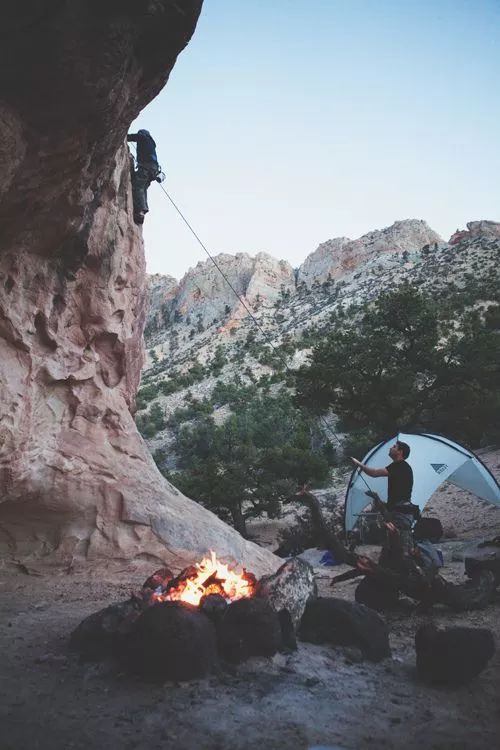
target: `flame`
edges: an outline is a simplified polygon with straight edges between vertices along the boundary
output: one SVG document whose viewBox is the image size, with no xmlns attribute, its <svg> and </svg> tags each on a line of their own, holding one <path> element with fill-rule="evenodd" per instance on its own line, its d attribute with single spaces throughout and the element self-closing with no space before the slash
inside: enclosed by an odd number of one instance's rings
<svg viewBox="0 0 500 750">
<path fill-rule="evenodd" d="M 253 596 L 254 590 L 254 583 L 251 576 L 231 570 L 228 566 L 217 559 L 215 552 L 211 551 L 210 556 L 195 565 L 197 572 L 193 577 L 187 578 L 179 583 L 177 587 L 169 590 L 165 593 L 156 595 L 155 598 L 160 601 L 181 601 L 197 606 L 204 595 L 215 593 L 224 596 L 227 600 L 232 601 Z M 210 577 L 214 580 L 209 581 Z"/>
</svg>

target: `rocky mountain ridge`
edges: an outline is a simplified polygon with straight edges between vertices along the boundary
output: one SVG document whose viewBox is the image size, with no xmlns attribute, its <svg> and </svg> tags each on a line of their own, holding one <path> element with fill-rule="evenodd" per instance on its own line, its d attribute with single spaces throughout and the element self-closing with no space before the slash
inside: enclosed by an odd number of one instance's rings
<svg viewBox="0 0 500 750">
<path fill-rule="evenodd" d="M 188 316 L 196 322 L 205 326 L 226 313 L 229 306 L 233 319 L 244 317 L 248 314 L 226 281 L 225 276 L 239 296 L 251 307 L 258 306 L 260 302 L 273 304 L 283 292 L 294 292 L 296 288 L 302 285 L 309 287 L 316 283 L 321 283 L 329 279 L 342 279 L 355 272 L 358 267 L 381 257 L 404 252 L 413 252 L 427 245 L 444 244 L 443 239 L 422 220 L 403 220 L 381 230 L 374 230 L 355 240 L 344 237 L 332 239 L 323 243 L 305 259 L 298 269 L 294 269 L 287 261 L 276 259 L 263 251 L 253 256 L 244 253 L 215 255 L 216 267 L 210 259 L 199 261 L 195 268 L 189 270 L 177 285 L 173 277 L 156 274 L 150 278 L 151 302 L 147 333 L 163 327 L 172 318 L 179 320 Z"/>
<path fill-rule="evenodd" d="M 215 279 L 214 269 L 208 272 L 207 263 L 200 263 L 181 280 L 182 293 L 178 296 L 171 280 L 157 276 L 151 277 L 153 299 L 146 328 L 147 362 L 142 375 L 142 387 L 139 393 L 139 418 L 144 418 L 153 402 L 167 418 L 187 400 L 208 398 L 218 381 L 232 382 L 237 375 L 245 384 L 278 382 L 277 366 L 283 368 L 276 355 L 284 357 L 289 368 L 296 368 L 306 361 L 310 350 L 310 336 L 327 324 L 332 312 L 341 307 L 368 302 L 382 291 L 393 288 L 405 280 L 435 295 L 445 295 L 452 284 L 461 289 L 474 280 L 486 280 L 494 286 L 498 279 L 498 262 L 500 255 L 500 222 L 470 222 L 458 241 L 445 242 L 422 221 L 399 222 L 385 230 L 370 233 L 357 242 L 357 262 L 334 277 L 326 268 L 339 268 L 338 255 L 345 246 L 344 238 L 324 243 L 301 265 L 293 285 L 291 273 L 275 274 L 276 282 L 267 295 L 262 292 L 250 298 L 248 287 L 259 288 L 260 255 L 253 259 L 254 276 L 249 281 L 248 270 L 253 265 L 249 256 L 224 256 L 225 266 L 237 280 L 240 267 L 246 269 L 237 282 L 252 312 L 253 320 L 230 289 L 224 290 L 222 277 L 216 283 L 216 304 L 207 296 L 198 295 L 190 308 L 186 289 L 200 288 L 206 278 Z M 167 452 L 171 436 L 168 427 L 148 436 L 147 442 L 153 452 L 160 447 Z M 268 268 L 272 259 L 266 255 L 265 263 Z M 285 268 L 274 260 L 274 269 Z M 164 283 L 169 296 L 160 291 Z M 147 393 L 148 397 L 142 400 L 141 393 Z"/>
</svg>

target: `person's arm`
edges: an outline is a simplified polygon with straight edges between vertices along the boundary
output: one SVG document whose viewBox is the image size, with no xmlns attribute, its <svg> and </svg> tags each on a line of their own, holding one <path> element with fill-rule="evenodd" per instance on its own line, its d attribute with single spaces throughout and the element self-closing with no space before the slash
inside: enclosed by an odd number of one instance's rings
<svg viewBox="0 0 500 750">
<path fill-rule="evenodd" d="M 375 468 L 369 467 L 361 463 L 360 461 L 353 457 L 350 457 L 354 463 L 358 468 L 369 476 L 374 478 L 381 477 L 386 477 L 390 475 L 386 467 L 377 469 Z"/>
<path fill-rule="evenodd" d="M 127 142 L 137 142 L 138 140 L 138 135 L 136 134 L 127 134 Z"/>
</svg>

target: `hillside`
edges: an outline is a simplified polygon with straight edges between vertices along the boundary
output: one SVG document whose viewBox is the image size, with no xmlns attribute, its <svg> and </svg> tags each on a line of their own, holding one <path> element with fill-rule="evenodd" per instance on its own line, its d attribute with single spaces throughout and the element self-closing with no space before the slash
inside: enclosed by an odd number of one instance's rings
<svg viewBox="0 0 500 750">
<path fill-rule="evenodd" d="M 271 347 L 271 343 L 286 360 L 289 367 L 295 368 L 305 361 L 316 334 L 326 325 L 335 310 L 368 301 L 406 280 L 436 297 L 445 297 L 451 288 L 472 290 L 479 284 L 491 291 L 491 300 L 483 299 L 483 306 L 495 299 L 498 288 L 498 260 L 500 252 L 500 225 L 492 222 L 470 222 L 466 232 L 446 243 L 423 222 L 409 220 L 369 234 L 356 241 L 330 240 L 313 252 L 296 272 L 285 261 L 277 261 L 262 253 L 252 258 L 244 254 L 216 256 L 218 263 L 250 310 L 254 319 L 247 312 L 210 261 L 201 262 L 177 284 L 172 278 L 155 275 L 150 278 L 151 305 L 146 328 L 147 359 L 138 396 L 138 418 L 144 421 L 153 405 L 167 418 L 189 398 L 200 399 L 209 397 L 218 381 L 231 383 L 237 374 L 243 382 L 265 386 L 272 382 L 284 382 L 282 364 Z M 168 448 L 170 433 L 169 429 L 146 433 L 150 449 Z M 356 250 L 356 262 L 353 261 L 353 246 Z"/>
<path fill-rule="evenodd" d="M 217 256 L 218 264 L 242 299 L 241 303 L 211 261 L 200 263 L 177 284 L 169 277 L 154 276 L 150 279 L 152 304 L 146 328 L 148 357 L 138 396 L 136 421 L 159 467 L 170 480 L 190 496 L 196 497 L 247 535 L 246 520 L 252 523 L 267 511 L 272 519 L 282 515 L 287 494 L 283 482 L 289 481 L 288 490 L 304 481 L 313 481 L 313 487 L 322 487 L 323 508 L 339 521 L 346 480 L 346 450 L 362 455 L 380 432 L 364 433 L 355 430 L 330 410 L 325 417 L 298 425 L 299 415 L 292 416 L 297 368 L 309 364 L 314 345 L 340 331 L 354 331 L 359 313 L 386 292 L 398 289 L 403 282 L 426 293 L 428 299 L 445 305 L 453 300 L 455 307 L 448 325 L 453 329 L 465 311 L 497 309 L 500 225 L 492 222 L 473 222 L 446 243 L 422 221 L 408 220 L 352 241 L 342 238 L 323 243 L 297 270 L 262 253 L 252 258 L 245 254 Z M 299 467 L 312 459 L 299 451 L 301 430 L 309 433 L 307 450 L 329 465 L 328 480 L 324 480 L 326 468 L 316 465 L 307 478 Z M 444 390 L 444 413 L 454 413 L 466 396 L 456 387 L 454 393 Z M 266 464 L 277 449 L 272 479 L 265 486 Z M 390 394 L 384 433 L 394 429 Z M 288 526 L 295 515 L 288 508 Z M 481 407 L 469 419 L 478 420 Z M 262 430 L 276 435 L 262 438 Z M 228 440 L 236 450 L 224 448 Z"/>
</svg>

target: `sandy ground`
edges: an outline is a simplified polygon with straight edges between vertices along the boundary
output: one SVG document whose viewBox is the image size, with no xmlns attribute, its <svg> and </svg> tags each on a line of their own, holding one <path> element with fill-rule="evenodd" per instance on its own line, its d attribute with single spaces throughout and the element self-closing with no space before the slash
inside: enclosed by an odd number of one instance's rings
<svg viewBox="0 0 500 750">
<path fill-rule="evenodd" d="M 301 750 L 320 744 L 355 750 L 400 749 L 491 750 L 500 745 L 500 592 L 487 610 L 456 615 L 440 606 L 425 615 L 417 613 L 408 599 L 387 616 L 393 657 L 375 665 L 361 659 L 358 650 L 300 644 L 298 652 L 269 659 L 254 659 L 237 668 L 194 683 L 154 685 L 135 681 L 111 664 L 82 664 L 68 648 L 69 634 L 84 617 L 110 604 L 128 598 L 131 589 L 139 588 L 146 576 L 133 568 L 116 573 L 75 572 L 71 574 L 34 576 L 5 565 L 0 571 L 0 750 L 152 750 L 156 749 L 245 750 Z M 481 675 L 468 686 L 457 689 L 429 688 L 416 680 L 414 634 L 420 624 L 431 621 L 437 624 L 463 624 L 492 628 L 499 650 Z M 442 545 L 446 564 L 443 575 L 454 581 L 463 580 L 463 563 L 451 560 L 473 538 L 489 538 L 500 533 L 500 511 L 463 492 L 446 485 L 431 499 L 431 515 L 440 516 L 449 537 L 458 537 Z M 333 568 L 316 567 L 318 587 L 322 595 L 354 599 L 355 580 L 331 588 L 329 579 L 346 569 L 340 566 Z M 269 522 L 258 526 L 261 543 L 276 547 L 277 523 Z M 500 452 L 489 452 L 481 457 L 498 477 L 500 466 Z M 365 552 L 376 555 L 376 548 L 363 548 Z"/>
<path fill-rule="evenodd" d="M 271 659 L 254 659 L 239 667 L 193 683 L 154 685 L 135 681 L 109 664 L 83 664 L 68 650 L 68 634 L 85 616 L 115 601 L 126 599 L 131 588 L 143 582 L 131 573 L 120 573 L 120 582 L 85 574 L 37 577 L 6 569 L 0 572 L 0 666 L 0 747 L 4 750 L 87 750 L 191 748 L 244 750 L 255 747 L 298 750 L 318 744 L 334 745 L 355 750 L 367 748 L 495 748 L 500 738 L 500 650 L 482 674 L 468 686 L 453 690 L 426 687 L 416 679 L 413 639 L 418 624 L 431 620 L 441 624 L 461 623 L 492 628 L 500 644 L 500 597 L 485 611 L 455 615 L 439 606 L 426 616 L 416 614 L 409 601 L 402 608 L 387 615 L 393 657 L 375 665 L 361 659 L 357 650 L 304 644 L 292 655 L 278 655 Z M 346 582 L 333 589 L 328 583 L 343 567 L 317 569 L 320 593 L 353 599 L 355 582 Z M 446 575 L 456 580 L 462 576 L 463 563 L 447 562 Z M 458 543 L 447 543 L 447 560 Z"/>
</svg>

